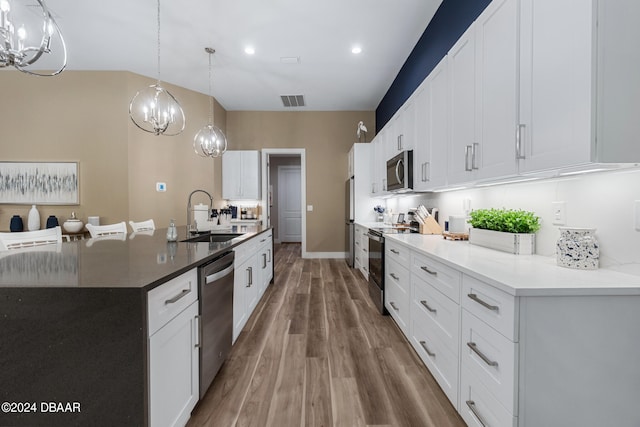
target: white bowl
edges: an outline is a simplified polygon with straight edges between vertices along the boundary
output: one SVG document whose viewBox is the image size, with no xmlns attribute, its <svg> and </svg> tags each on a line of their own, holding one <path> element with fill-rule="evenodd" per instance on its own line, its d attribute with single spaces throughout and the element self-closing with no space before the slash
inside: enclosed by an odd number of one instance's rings
<svg viewBox="0 0 640 427">
<path fill-rule="evenodd" d="M 70 233 L 77 233 L 81 231 L 83 227 L 84 223 L 82 221 L 75 219 L 69 219 L 64 222 L 63 225 L 64 230 Z"/>
</svg>

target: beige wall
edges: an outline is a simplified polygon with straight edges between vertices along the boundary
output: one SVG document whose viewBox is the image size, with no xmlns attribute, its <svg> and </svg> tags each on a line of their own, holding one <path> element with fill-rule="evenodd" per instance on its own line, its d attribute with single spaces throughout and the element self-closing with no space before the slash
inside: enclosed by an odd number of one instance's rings
<svg viewBox="0 0 640 427">
<path fill-rule="evenodd" d="M 99 215 L 104 223 L 153 218 L 160 229 L 166 227 L 170 218 L 176 218 L 178 225 L 186 223 L 186 206 L 189 193 L 195 189 L 203 189 L 213 194 L 215 207 L 221 207 L 221 160 L 199 158 L 192 150 L 193 135 L 208 122 L 209 97 L 180 87 L 162 83 L 181 103 L 187 119 L 186 131 L 175 137 L 154 136 L 138 130 L 128 117 L 129 102 L 137 90 L 155 81 L 129 72 L 67 71 L 54 78 L 38 78 L 15 71 L 1 71 L 0 86 L 3 91 L 0 115 L 0 161 L 79 161 L 80 206 L 39 206 L 43 226 L 48 215 L 55 215 L 63 222 L 74 210 L 84 222 L 89 215 Z M 374 127 L 374 112 L 227 112 L 216 102 L 215 123 L 227 134 L 229 149 L 306 148 L 307 186 L 307 203 L 314 206 L 314 212 L 307 212 L 307 251 L 312 252 L 340 252 L 344 250 L 344 182 L 348 151 L 355 140 L 356 123 L 363 119 L 368 126 Z M 26 221 L 29 205 L 5 205 L 0 199 L 0 230 L 8 230 L 11 216 L 18 213 Z M 156 193 L 154 184 L 159 181 L 166 182 L 166 193 Z M 199 195 L 194 197 L 194 202 L 206 200 Z"/>
<path fill-rule="evenodd" d="M 175 218 L 178 224 L 186 224 L 186 206 L 188 194 L 195 188 L 204 188 L 220 200 L 220 161 L 200 158 L 192 150 L 192 138 L 199 129 L 208 123 L 209 105 L 208 96 L 167 84 L 163 84 L 180 102 L 187 118 L 186 131 L 175 137 L 154 136 L 138 130 L 128 117 L 129 102 L 137 90 L 155 81 L 127 72 L 82 72 L 66 71 L 59 76 L 50 78 L 38 78 L 15 71 L 2 71 L 0 75 L 0 86 L 3 90 L 2 110 L 0 116 L 2 133 L 0 145 L 0 161 L 79 161 L 80 206 L 39 206 L 43 226 L 48 215 L 56 215 L 61 222 L 74 210 L 85 222 L 88 215 L 100 215 L 102 223 L 154 218 L 158 227 L 166 227 L 170 218 Z M 25 221 L 30 205 L 4 205 L 0 199 L 0 230 L 8 230 L 10 217 L 15 214 L 21 215 Z M 215 119 L 217 125 L 225 131 L 226 111 L 216 104 Z M 157 193 L 154 186 L 157 181 L 167 182 L 167 193 Z"/>
<path fill-rule="evenodd" d="M 227 116 L 227 135 L 233 149 L 290 148 L 304 148 L 306 153 L 306 186 L 307 204 L 314 207 L 313 212 L 303 212 L 307 220 L 307 252 L 344 252 L 344 194 L 348 152 L 351 146 L 356 140 L 356 126 L 361 119 L 369 126 L 374 127 L 375 115 L 373 111 L 361 112 L 253 112 L 228 111 Z"/>
</svg>

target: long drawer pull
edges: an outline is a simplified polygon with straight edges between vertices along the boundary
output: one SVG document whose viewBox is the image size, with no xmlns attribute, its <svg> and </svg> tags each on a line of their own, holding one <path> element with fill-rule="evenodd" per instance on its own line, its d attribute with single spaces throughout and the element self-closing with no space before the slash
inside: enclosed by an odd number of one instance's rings
<svg viewBox="0 0 640 427">
<path fill-rule="evenodd" d="M 173 297 L 169 299 L 165 300 L 165 305 L 176 303 L 176 302 L 184 297 L 192 291 L 189 289 L 183 289 L 180 293 Z"/>
<path fill-rule="evenodd" d="M 390 273 L 390 275 L 394 280 L 398 281 L 399 280 L 399 276 L 398 278 L 394 273 Z"/>
<path fill-rule="evenodd" d="M 467 346 L 475 353 L 488 365 L 493 367 L 497 367 L 498 366 L 498 362 L 490 360 L 490 359 L 479 350 L 478 349 L 476 343 L 472 342 L 467 342 Z"/>
<path fill-rule="evenodd" d="M 401 254 L 398 252 L 400 251 L 398 251 L 394 249 L 390 249 L 391 252 L 397 255 Z"/>
<path fill-rule="evenodd" d="M 399 310 L 395 304 L 394 302 L 389 302 L 389 303 L 391 306 L 395 311 L 399 311 Z"/>
<path fill-rule="evenodd" d="M 200 315 L 196 315 L 194 319 L 196 323 L 195 327 L 197 340 L 196 344 L 193 346 L 196 348 L 200 348 L 201 346 L 202 338 L 201 317 Z"/>
<path fill-rule="evenodd" d="M 437 276 L 438 273 L 434 271 L 429 270 L 429 268 L 425 266 L 421 266 L 420 269 L 432 275 Z"/>
<path fill-rule="evenodd" d="M 480 416 L 475 407 L 475 402 L 471 400 L 466 400 L 466 404 L 483 427 L 488 427 L 488 425 L 481 416 Z"/>
<path fill-rule="evenodd" d="M 430 307 L 427 302 L 426 300 L 421 300 L 420 302 L 428 311 L 433 313 L 437 313 L 437 310 Z"/>
<path fill-rule="evenodd" d="M 431 352 L 427 346 L 425 341 L 419 341 L 420 344 L 426 352 L 430 357 L 434 357 L 436 356 L 435 353 Z"/>
<path fill-rule="evenodd" d="M 488 309 L 494 311 L 498 312 L 499 311 L 499 307 L 488 303 L 479 298 L 476 294 L 472 293 L 471 293 L 467 295 L 467 296 L 474 301 L 478 303 Z"/>
</svg>

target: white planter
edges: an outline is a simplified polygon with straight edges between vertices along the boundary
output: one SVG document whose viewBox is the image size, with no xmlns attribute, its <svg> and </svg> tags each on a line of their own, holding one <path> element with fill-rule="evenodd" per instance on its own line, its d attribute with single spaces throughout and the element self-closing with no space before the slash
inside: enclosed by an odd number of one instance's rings
<svg viewBox="0 0 640 427">
<path fill-rule="evenodd" d="M 469 242 L 476 245 L 515 254 L 529 255 L 535 253 L 535 234 L 531 233 L 509 233 L 483 229 L 471 228 L 469 232 Z"/>
</svg>

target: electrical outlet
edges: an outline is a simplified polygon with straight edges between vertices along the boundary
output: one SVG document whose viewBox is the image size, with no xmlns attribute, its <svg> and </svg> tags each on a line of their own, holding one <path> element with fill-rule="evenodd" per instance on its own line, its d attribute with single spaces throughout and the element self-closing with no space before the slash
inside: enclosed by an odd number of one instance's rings
<svg viewBox="0 0 640 427">
<path fill-rule="evenodd" d="M 312 212 L 313 210 L 313 205 L 307 205 L 307 210 L 308 212 Z"/>
<path fill-rule="evenodd" d="M 555 225 L 566 225 L 566 201 L 557 201 L 552 203 L 552 223 Z"/>
<path fill-rule="evenodd" d="M 640 231 L 640 200 L 635 200 L 634 203 L 634 227 L 636 231 Z"/>
<path fill-rule="evenodd" d="M 156 185 L 156 191 L 159 192 L 166 192 L 166 183 L 162 182 L 157 182 Z"/>
</svg>

